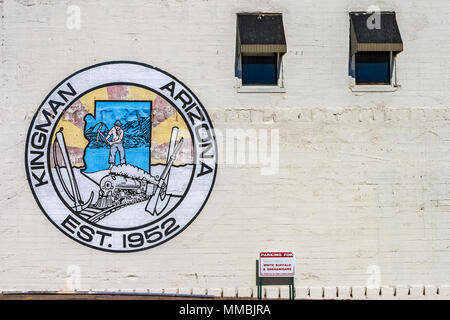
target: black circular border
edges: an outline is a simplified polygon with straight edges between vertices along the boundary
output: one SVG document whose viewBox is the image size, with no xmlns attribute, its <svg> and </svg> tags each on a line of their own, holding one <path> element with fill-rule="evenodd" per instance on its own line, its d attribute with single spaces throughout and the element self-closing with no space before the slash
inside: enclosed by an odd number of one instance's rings
<svg viewBox="0 0 450 320">
<path fill-rule="evenodd" d="M 195 98 L 202 110 L 207 120 L 211 126 L 210 130 L 213 134 L 213 141 L 216 152 L 216 159 L 217 157 L 217 144 L 213 126 L 209 115 L 203 105 L 194 93 L 181 81 L 169 73 L 156 67 L 143 63 L 133 61 L 121 60 L 100 63 L 84 68 L 72 74 L 61 81 L 49 92 L 35 113 L 31 121 L 27 134 L 25 149 L 25 169 L 28 182 L 34 198 L 40 209 L 51 223 L 61 232 L 71 239 L 87 247 L 97 250 L 112 253 L 132 253 L 147 250 L 161 245 L 180 234 L 196 219 L 208 201 L 215 184 L 217 173 L 218 165 L 216 161 L 212 183 L 209 191 L 201 207 L 192 219 L 182 227 L 180 231 L 158 243 L 156 245 L 130 250 L 110 250 L 91 245 L 69 235 L 64 231 L 47 215 L 34 191 L 31 180 L 28 164 L 28 148 L 31 132 L 33 127 L 32 125 L 35 121 L 39 112 L 49 97 L 65 82 L 69 79 L 78 74 L 100 66 L 112 64 L 127 64 L 138 65 L 161 72 L 179 83 Z"/>
</svg>

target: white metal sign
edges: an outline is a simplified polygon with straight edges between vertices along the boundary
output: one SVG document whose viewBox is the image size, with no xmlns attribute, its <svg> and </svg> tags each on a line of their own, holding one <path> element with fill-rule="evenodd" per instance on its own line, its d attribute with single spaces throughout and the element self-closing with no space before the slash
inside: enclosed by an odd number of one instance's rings
<svg viewBox="0 0 450 320">
<path fill-rule="evenodd" d="M 261 252 L 259 262 L 259 277 L 295 277 L 295 253 L 291 252 Z"/>
</svg>

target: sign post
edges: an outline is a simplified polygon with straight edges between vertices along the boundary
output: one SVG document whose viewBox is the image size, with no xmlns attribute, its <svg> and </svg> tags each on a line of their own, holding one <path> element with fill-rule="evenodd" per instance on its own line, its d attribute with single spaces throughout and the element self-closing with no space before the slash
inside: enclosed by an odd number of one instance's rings
<svg viewBox="0 0 450 320">
<path fill-rule="evenodd" d="M 290 278 L 289 287 L 289 297 L 292 301 L 295 297 L 295 289 L 294 285 L 295 269 L 295 253 L 291 252 L 260 252 L 259 262 L 258 287 L 258 299 L 262 299 L 262 289 L 263 283 L 262 278 Z"/>
</svg>

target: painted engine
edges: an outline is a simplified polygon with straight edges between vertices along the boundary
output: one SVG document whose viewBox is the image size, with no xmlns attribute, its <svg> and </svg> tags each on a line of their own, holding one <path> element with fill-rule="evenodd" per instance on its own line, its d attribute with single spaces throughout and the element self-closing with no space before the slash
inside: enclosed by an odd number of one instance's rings
<svg viewBox="0 0 450 320">
<path fill-rule="evenodd" d="M 144 179 L 140 179 L 112 174 L 111 173 L 101 179 L 100 184 L 99 197 L 95 205 L 95 208 L 104 209 L 116 206 L 135 203 L 149 199 L 154 191 L 154 184 L 151 183 Z"/>
</svg>

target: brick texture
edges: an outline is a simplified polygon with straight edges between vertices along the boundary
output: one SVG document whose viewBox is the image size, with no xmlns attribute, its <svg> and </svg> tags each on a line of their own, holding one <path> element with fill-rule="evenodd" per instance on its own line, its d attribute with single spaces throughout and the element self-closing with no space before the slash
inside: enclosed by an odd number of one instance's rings
<svg viewBox="0 0 450 320">
<path fill-rule="evenodd" d="M 80 29 L 67 29 L 67 5 L 65 1 L 36 0 L 32 1 L 2 1 L 0 101 L 2 146 L 0 196 L 0 290 L 66 290 L 70 281 L 68 267 L 76 264 L 80 269 L 79 290 L 179 288 L 178 293 L 204 293 L 209 288 L 219 288 L 225 297 L 237 296 L 236 288 L 255 288 L 255 261 L 260 251 L 275 250 L 295 251 L 297 259 L 296 285 L 309 290 L 298 290 L 299 295 L 322 299 L 324 287 L 353 287 L 353 298 L 365 298 L 368 266 L 377 265 L 380 271 L 380 287 L 403 285 L 406 291 L 397 289 L 397 296 L 407 296 L 409 284 L 424 286 L 433 284 L 439 288 L 439 295 L 448 297 L 450 228 L 450 108 L 450 35 L 447 24 L 432 21 L 446 21 L 450 11 L 450 3 L 413 0 L 405 2 L 377 1 L 383 10 L 395 10 L 405 47 L 397 59 L 398 91 L 386 93 L 356 93 L 349 90 L 348 67 L 349 10 L 366 10 L 374 1 L 329 0 L 317 1 L 162 1 L 131 0 L 124 2 L 80 1 L 81 17 Z M 39 209 L 29 189 L 23 164 L 26 134 L 32 117 L 43 99 L 59 81 L 78 70 L 96 63 L 111 60 L 130 60 L 148 63 L 171 73 L 189 86 L 206 107 L 218 132 L 225 133 L 227 129 L 278 130 L 279 148 L 276 174 L 262 175 L 263 164 L 220 163 L 215 187 L 204 209 L 194 222 L 178 236 L 159 247 L 131 254 L 113 254 L 90 249 L 71 240 L 55 228 Z M 234 74 L 236 13 L 246 11 L 282 12 L 288 47 L 283 59 L 285 93 L 237 93 Z M 267 290 L 267 298 L 279 297 L 279 288 Z M 226 153 L 226 139 L 218 139 L 219 152 Z"/>
</svg>

